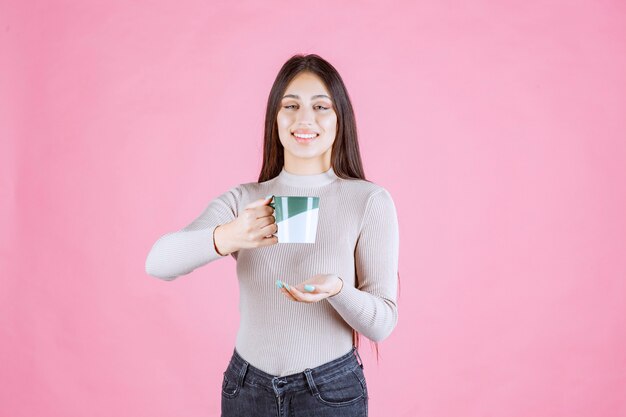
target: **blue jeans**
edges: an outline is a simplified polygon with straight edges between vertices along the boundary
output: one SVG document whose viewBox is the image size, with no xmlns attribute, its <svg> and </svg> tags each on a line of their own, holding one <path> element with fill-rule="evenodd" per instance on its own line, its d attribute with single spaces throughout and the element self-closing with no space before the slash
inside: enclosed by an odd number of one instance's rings
<svg viewBox="0 0 626 417">
<path fill-rule="evenodd" d="M 355 346 L 349 352 L 338 358 L 314 368 L 308 368 L 302 372 L 281 377 L 272 375 L 252 366 L 241 357 L 235 349 L 225 372 L 222 386 L 221 417 L 294 417 L 366 417 L 368 410 L 368 392 L 362 362 L 357 361 L 358 351 Z"/>
</svg>

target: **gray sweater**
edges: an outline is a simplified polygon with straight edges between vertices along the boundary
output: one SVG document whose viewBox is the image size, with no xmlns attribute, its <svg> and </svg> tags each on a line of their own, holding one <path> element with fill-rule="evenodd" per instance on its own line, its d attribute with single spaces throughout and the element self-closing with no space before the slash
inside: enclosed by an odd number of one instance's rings
<svg viewBox="0 0 626 417">
<path fill-rule="evenodd" d="M 320 174 L 296 175 L 283 169 L 278 176 L 267 181 L 239 184 L 213 199 L 197 218 L 180 230 L 163 235 L 153 245 L 147 257 L 145 267 L 149 275 L 169 282 L 202 266 L 227 256 L 235 258 L 240 294 L 239 304 L 240 322 L 235 345 L 237 352 L 253 366 L 273 375 L 283 376 L 304 371 L 342 356 L 352 348 L 352 327 L 372 341 L 380 341 L 388 337 L 396 325 L 398 317 L 396 298 L 398 279 L 399 231 L 396 209 L 391 196 L 385 188 L 364 180 L 339 178 L 332 168 Z M 316 243 L 279 243 L 261 248 L 243 249 L 222 257 L 215 251 L 212 231 L 219 225 L 233 221 L 247 204 L 270 194 L 282 195 L 320 196 Z M 342 290 L 337 294 L 315 303 L 306 303 L 289 300 L 275 285 L 277 278 L 294 286 L 315 274 L 336 273 L 344 282 Z"/>
</svg>

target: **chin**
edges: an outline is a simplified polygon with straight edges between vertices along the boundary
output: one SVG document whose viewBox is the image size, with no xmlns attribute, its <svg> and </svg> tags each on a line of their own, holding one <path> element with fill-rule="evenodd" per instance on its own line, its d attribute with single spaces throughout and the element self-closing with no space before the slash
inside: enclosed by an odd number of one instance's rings
<svg viewBox="0 0 626 417">
<path fill-rule="evenodd" d="M 310 159 L 319 157 L 321 154 L 318 152 L 288 152 L 290 153 L 295 157 L 301 159 Z"/>
</svg>

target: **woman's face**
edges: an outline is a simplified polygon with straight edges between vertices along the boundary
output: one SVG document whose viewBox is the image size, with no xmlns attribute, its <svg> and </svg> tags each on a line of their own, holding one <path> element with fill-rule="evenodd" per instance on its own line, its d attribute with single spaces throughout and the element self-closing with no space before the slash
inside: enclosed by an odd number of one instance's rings
<svg viewBox="0 0 626 417">
<path fill-rule="evenodd" d="M 335 139 L 337 127 L 337 117 L 330 95 L 322 81 L 318 76 L 309 72 L 302 72 L 295 77 L 286 88 L 277 117 L 278 133 L 285 152 L 285 164 L 312 164 L 326 169 L 330 167 L 332 145 Z M 313 139 L 297 138 L 293 133 L 315 133 Z"/>
</svg>

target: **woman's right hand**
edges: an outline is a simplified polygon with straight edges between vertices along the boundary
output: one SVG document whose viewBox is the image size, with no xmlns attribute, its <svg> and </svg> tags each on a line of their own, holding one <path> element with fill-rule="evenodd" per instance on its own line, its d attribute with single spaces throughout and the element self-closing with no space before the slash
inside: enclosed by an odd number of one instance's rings
<svg viewBox="0 0 626 417">
<path fill-rule="evenodd" d="M 273 216 L 274 208 L 268 205 L 274 196 L 269 197 L 256 200 L 247 205 L 237 218 L 231 222 L 220 225 L 214 230 L 214 242 L 216 250 L 220 255 L 225 256 L 240 249 L 249 248 L 255 248 L 269 246 L 278 243 L 278 237 L 273 234 L 277 232 L 277 225 Z"/>
</svg>

